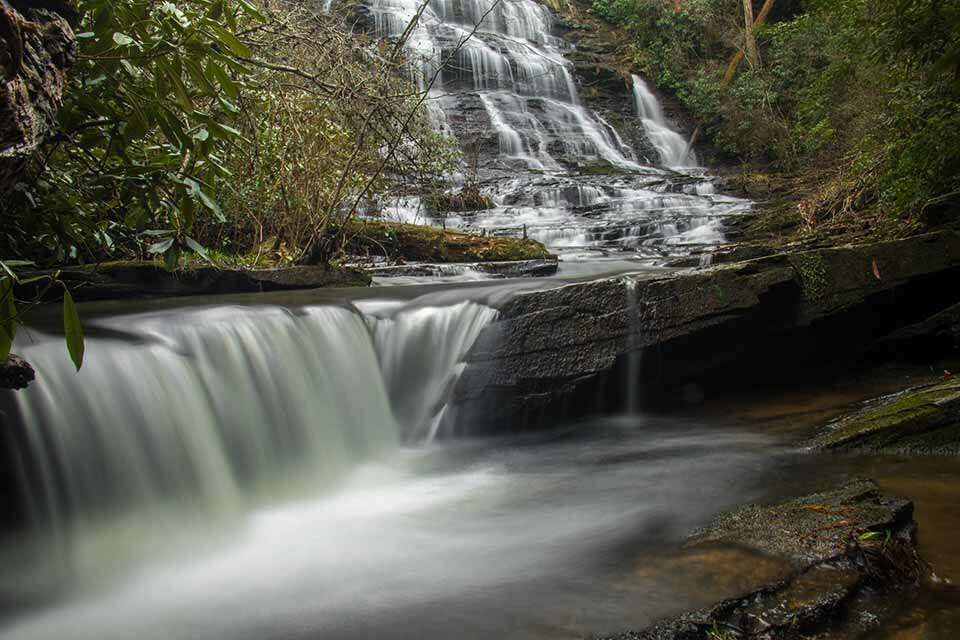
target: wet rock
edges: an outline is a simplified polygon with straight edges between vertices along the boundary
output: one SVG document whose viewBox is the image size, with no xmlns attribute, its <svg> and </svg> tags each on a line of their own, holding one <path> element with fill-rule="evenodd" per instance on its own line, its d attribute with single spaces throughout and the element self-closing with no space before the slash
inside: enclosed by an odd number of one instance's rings
<svg viewBox="0 0 960 640">
<path fill-rule="evenodd" d="M 960 379 L 952 378 L 942 383 L 911 389 L 871 401 L 867 406 L 851 415 L 842 417 L 827 425 L 814 441 L 815 447 L 828 450 L 911 454 L 960 455 Z"/>
<path fill-rule="evenodd" d="M 0 389 L 22 389 L 27 387 L 35 378 L 35 372 L 31 365 L 18 355 L 10 354 L 4 363 L 0 363 Z"/>
<path fill-rule="evenodd" d="M 711 607 L 666 620 L 647 629 L 608 636 L 606 640 L 714 640 L 744 638 L 768 640 L 847 637 L 878 625 L 888 612 L 878 605 L 882 596 L 894 592 L 912 593 L 930 577 L 929 567 L 918 557 L 915 547 L 916 530 L 911 502 L 881 495 L 874 482 L 859 479 L 831 491 L 816 494 L 774 506 L 749 506 L 722 516 L 695 536 L 689 545 L 727 544 L 782 558 L 792 563 L 795 571 L 784 580 L 723 601 Z"/>
<path fill-rule="evenodd" d="M 28 159 L 49 134 L 54 125 L 61 98 L 67 79 L 67 71 L 76 59 L 76 40 L 67 19 L 76 15 L 65 3 L 52 1 L 43 3 L 16 2 L 14 7 L 4 0 L 0 9 L 0 69 L 4 76 L 0 81 L 0 193 L 9 193 L 21 179 Z M 38 6 L 59 8 L 65 16 Z"/>
<path fill-rule="evenodd" d="M 212 267 L 190 267 L 171 272 L 152 263 L 120 263 L 87 269 L 67 269 L 60 272 L 60 279 L 67 283 L 75 299 L 81 301 L 243 293 L 304 289 L 339 286 L 369 286 L 370 277 L 357 270 L 332 268 L 324 266 L 299 266 L 257 269 L 219 269 Z M 28 298 L 34 297 L 38 291 L 25 290 L 20 294 Z"/>
<path fill-rule="evenodd" d="M 892 333 L 878 342 L 874 350 L 881 353 L 911 350 L 916 352 L 939 353 L 960 347 L 960 302 L 930 316 L 917 323 L 909 325 Z"/>
<path fill-rule="evenodd" d="M 546 259 L 492 262 L 449 264 L 432 264 L 426 263 L 375 267 L 363 269 L 371 276 L 391 277 L 400 276 L 414 276 L 419 277 L 434 276 L 455 275 L 470 271 L 482 273 L 501 278 L 532 277 L 542 277 L 554 275 L 558 268 L 558 259 Z"/>
<path fill-rule="evenodd" d="M 467 432 L 501 432 L 537 428 L 550 418 L 579 416 L 590 410 L 615 409 L 625 404 L 628 359 L 639 354 L 639 376 L 629 393 L 646 393 L 651 401 L 668 398 L 671 390 L 693 382 L 709 390 L 754 379 L 813 372 L 858 359 L 880 338 L 960 302 L 956 279 L 960 274 L 960 233 L 942 232 L 897 241 L 770 256 L 698 270 L 648 272 L 633 278 L 636 304 L 630 304 L 626 278 L 613 278 L 518 294 L 498 304 L 501 319 L 486 329 L 468 356 L 468 365 L 457 386 L 448 416 L 454 429 Z"/>
</svg>

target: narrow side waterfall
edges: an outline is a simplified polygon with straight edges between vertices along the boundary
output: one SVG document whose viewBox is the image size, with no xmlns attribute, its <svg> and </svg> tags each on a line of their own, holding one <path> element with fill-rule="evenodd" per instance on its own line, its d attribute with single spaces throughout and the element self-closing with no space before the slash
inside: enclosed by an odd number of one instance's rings
<svg viewBox="0 0 960 640">
<path fill-rule="evenodd" d="M 638 115 L 641 119 L 649 140 L 660 156 L 661 164 L 668 167 L 687 167 L 696 165 L 696 158 L 694 152 L 689 148 L 687 140 L 679 133 L 672 129 L 665 119 L 661 105 L 646 83 L 638 75 L 632 75 L 635 108 Z"/>
<path fill-rule="evenodd" d="M 631 415 L 637 414 L 639 409 L 638 392 L 641 378 L 642 352 L 639 347 L 639 341 L 641 325 L 637 293 L 637 281 L 633 278 L 626 278 L 624 282 L 625 290 L 625 312 L 628 317 L 628 324 L 629 330 L 626 341 L 627 345 L 627 374 L 625 378 L 625 404 L 626 412 Z"/>
<path fill-rule="evenodd" d="M 252 501 L 330 486 L 358 464 L 394 452 L 402 441 L 434 436 L 449 391 L 459 375 L 461 359 L 496 311 L 465 301 L 455 306 L 410 308 L 395 304 L 390 314 L 365 315 L 349 307 L 224 307 L 111 318 L 92 322 L 84 367 L 76 374 L 66 358 L 61 340 L 35 334 L 16 348 L 38 369 L 38 381 L 13 397 L 26 443 L 18 456 L 34 527 L 72 545 L 85 529 L 121 514 L 139 514 L 175 510 L 199 513 L 205 518 L 229 517 Z M 93 571 L 100 559 L 72 558 Z"/>
</svg>

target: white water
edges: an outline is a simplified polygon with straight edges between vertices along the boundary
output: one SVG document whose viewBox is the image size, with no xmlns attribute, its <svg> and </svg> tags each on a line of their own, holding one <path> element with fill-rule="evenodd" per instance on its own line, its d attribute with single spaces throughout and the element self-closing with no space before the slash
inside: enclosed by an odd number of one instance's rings
<svg viewBox="0 0 960 640">
<path fill-rule="evenodd" d="M 638 115 L 642 120 L 644 128 L 651 143 L 659 154 L 661 164 L 668 167 L 678 168 L 696 166 L 696 158 L 687 141 L 681 134 L 671 128 L 664 116 L 662 108 L 656 97 L 643 80 L 638 75 L 632 75 L 635 108 Z"/>
<path fill-rule="evenodd" d="M 603 160 L 621 168 L 636 169 L 640 168 L 629 156 L 631 151 L 598 116 L 581 105 L 571 65 L 562 55 L 563 41 L 551 35 L 554 19 L 549 9 L 533 0 L 436 0 L 426 8 L 408 45 L 418 61 L 425 83 L 440 69 L 439 81 L 434 85 L 441 108 L 457 112 L 462 106 L 439 98 L 442 94 L 473 95 L 479 100 L 491 127 L 497 133 L 501 155 L 531 169 L 558 168 L 552 149 L 561 154 L 587 160 Z M 403 32 L 421 4 L 420 0 L 371 0 L 369 4 L 375 30 L 382 37 L 396 37 Z"/>
<path fill-rule="evenodd" d="M 445 293 L 413 302 L 365 301 L 349 306 L 273 307 L 222 306 L 87 319 L 87 358 L 80 374 L 72 371 L 61 340 L 24 328 L 16 348 L 37 366 L 39 378 L 27 391 L 0 397 L 14 401 L 21 419 L 3 428 L 26 436 L 17 464 L 33 512 L 29 530 L 0 544 L 0 601 L 13 606 L 0 621 L 0 638 L 23 640 L 264 640 L 475 638 L 544 639 L 639 627 L 682 605 L 696 606 L 697 572 L 679 578 L 663 561 L 662 546 L 675 544 L 720 508 L 754 498 L 758 474 L 774 466 L 768 439 L 686 421 L 659 421 L 648 417 L 597 419 L 531 439 L 431 442 L 465 355 L 496 315 L 491 308 Z"/>
<path fill-rule="evenodd" d="M 407 307 L 391 304 L 369 305 L 369 315 L 346 307 L 226 307 L 113 318 L 90 323 L 85 366 L 76 374 L 67 360 L 61 341 L 32 332 L 17 348 L 40 372 L 35 385 L 13 396 L 27 442 L 20 456 L 24 478 L 29 477 L 31 517 L 36 527 L 70 558 L 71 571 L 84 578 L 100 573 L 124 552 L 116 547 L 118 537 L 129 541 L 133 551 L 150 548 L 157 536 L 176 535 L 156 523 L 168 520 L 168 513 L 203 514 L 203 519 L 231 520 L 253 503 L 300 491 L 334 486 L 356 466 L 395 454 L 401 442 L 431 440 L 437 433 L 446 399 L 462 367 L 461 359 L 496 312 L 482 305 L 464 302 L 450 307 Z"/>
<path fill-rule="evenodd" d="M 685 136 L 670 128 L 653 93 L 635 76 L 632 91 L 645 133 L 657 156 L 642 164 L 637 153 L 608 121 L 581 100 L 572 64 L 563 56 L 572 48 L 553 34 L 555 18 L 547 7 L 533 0 L 435 0 L 427 6 L 408 45 L 419 65 L 422 86 L 438 73 L 429 98 L 434 112 L 442 113 L 443 130 L 459 136 L 471 155 L 477 147 L 478 174 L 473 177 L 498 205 L 494 210 L 439 217 L 415 199 L 382 204 L 385 215 L 402 220 L 508 236 L 526 236 L 542 242 L 566 262 L 630 259 L 656 263 L 668 257 L 708 251 L 723 241 L 723 218 L 748 211 L 750 202 L 715 194 L 710 178 L 696 166 L 696 155 L 687 151 Z M 420 4 L 419 0 L 367 0 L 375 30 L 381 37 L 394 37 L 404 31 Z M 624 104 L 630 105 L 630 88 L 624 87 Z"/>
</svg>

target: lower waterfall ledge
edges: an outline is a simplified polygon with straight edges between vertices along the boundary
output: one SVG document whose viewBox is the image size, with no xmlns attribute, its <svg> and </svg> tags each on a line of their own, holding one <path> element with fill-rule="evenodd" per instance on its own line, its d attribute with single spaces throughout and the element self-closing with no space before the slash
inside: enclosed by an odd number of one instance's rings
<svg viewBox="0 0 960 640">
<path fill-rule="evenodd" d="M 617 410 L 627 405 L 625 395 L 638 394 L 657 401 L 688 385 L 707 388 L 778 376 L 783 377 L 855 361 L 883 346 L 884 355 L 892 355 L 884 337 L 928 319 L 960 301 L 956 280 L 960 273 L 960 232 L 946 231 L 888 242 L 768 256 L 706 269 L 651 273 L 605 279 L 516 294 L 498 305 L 499 321 L 486 328 L 468 355 L 466 368 L 456 388 L 450 415 L 460 433 L 514 432 L 542 427 L 549 418 L 577 417 L 588 410 Z M 625 390 L 629 360 L 638 356 L 640 365 L 634 387 Z M 896 349 L 909 352 L 915 342 L 900 340 Z M 628 296 L 626 282 L 634 282 L 634 293 Z"/>
</svg>

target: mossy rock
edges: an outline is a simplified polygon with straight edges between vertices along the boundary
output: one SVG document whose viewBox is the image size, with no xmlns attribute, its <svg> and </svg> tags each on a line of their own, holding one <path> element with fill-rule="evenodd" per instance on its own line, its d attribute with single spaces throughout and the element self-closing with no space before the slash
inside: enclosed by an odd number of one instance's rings
<svg viewBox="0 0 960 640">
<path fill-rule="evenodd" d="M 385 256 L 391 259 L 401 259 L 407 261 L 453 263 L 496 262 L 549 259 L 553 257 L 543 244 L 534 240 L 495 236 L 487 236 L 446 230 L 430 226 L 374 221 L 360 221 L 353 224 L 349 232 L 351 239 L 348 246 L 348 252 L 357 255 Z"/>
<path fill-rule="evenodd" d="M 437 213 L 490 210 L 495 208 L 496 204 L 490 196 L 481 192 L 478 188 L 468 186 L 457 192 L 444 192 L 431 195 L 426 198 L 426 204 Z"/>
<path fill-rule="evenodd" d="M 864 409 L 830 423 L 814 441 L 819 448 L 837 450 L 859 450 L 873 452 L 943 455 L 960 453 L 960 379 L 951 379 L 938 384 L 912 389 L 872 401 Z"/>
</svg>

